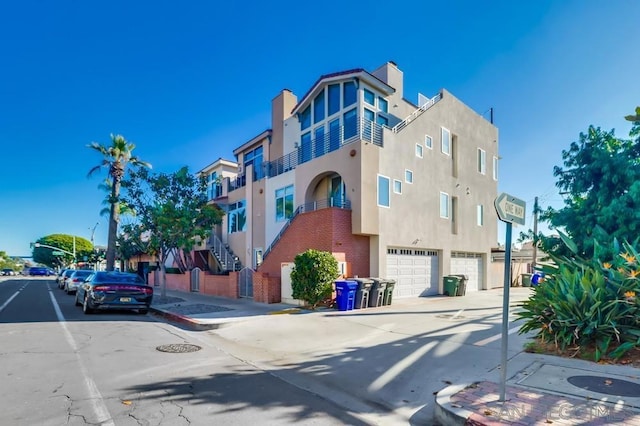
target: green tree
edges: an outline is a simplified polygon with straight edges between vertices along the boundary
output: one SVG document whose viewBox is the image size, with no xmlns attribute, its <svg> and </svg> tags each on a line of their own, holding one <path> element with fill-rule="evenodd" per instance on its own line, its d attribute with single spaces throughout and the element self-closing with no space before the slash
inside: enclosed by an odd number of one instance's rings
<svg viewBox="0 0 640 426">
<path fill-rule="evenodd" d="M 333 289 L 333 282 L 339 275 L 338 263 L 331 253 L 310 249 L 294 257 L 294 262 L 295 266 L 291 273 L 292 296 L 296 299 L 305 300 L 313 309 L 321 302 L 330 297 Z"/>
<path fill-rule="evenodd" d="M 85 257 L 90 258 L 93 253 L 93 244 L 89 241 L 81 237 L 64 234 L 52 234 L 38 239 L 34 245 L 32 254 L 34 262 L 55 268 L 73 264 L 77 260 L 81 260 Z M 53 251 L 62 251 L 62 255 L 54 255 Z M 76 260 L 73 255 L 74 251 L 76 254 Z"/>
<path fill-rule="evenodd" d="M 103 156 L 101 163 L 90 170 L 89 177 L 103 168 L 107 168 L 111 186 L 111 191 L 109 199 L 110 208 L 108 238 L 106 257 L 106 269 L 110 271 L 114 270 L 115 263 L 116 243 L 120 214 L 120 192 L 122 179 L 124 178 L 128 166 L 133 166 L 151 168 L 150 164 L 140 160 L 139 158 L 133 155 L 135 145 L 127 141 L 123 136 L 111 134 L 111 146 L 106 146 L 93 142 L 87 146 L 97 151 Z"/>
<path fill-rule="evenodd" d="M 585 133 L 581 133 L 578 141 L 571 143 L 570 148 L 562 151 L 564 167 L 554 167 L 554 175 L 558 178 L 556 185 L 565 196 L 564 207 L 558 210 L 550 208 L 542 212 L 540 219 L 549 223 L 552 229 L 556 228 L 564 231 L 576 245 L 580 254 L 585 255 L 592 253 L 597 244 L 609 248 L 614 238 L 621 241 L 634 239 L 640 230 L 640 139 L 622 139 L 616 138 L 613 131 L 605 131 L 591 125 Z M 548 238 L 542 237 L 540 245 L 549 253 L 562 249 L 566 250 L 556 237 Z M 638 121 L 632 131 L 630 136 L 638 136 Z"/>
<path fill-rule="evenodd" d="M 223 213 L 215 204 L 208 204 L 206 181 L 191 174 L 186 166 L 172 174 L 161 173 L 151 174 L 148 169 L 140 168 L 130 173 L 129 178 L 123 183 L 126 193 L 124 200 L 136 213 L 135 222 L 125 227 L 125 235 L 144 247 L 148 253 L 157 256 L 162 273 L 162 296 L 166 296 L 166 276 L 165 263 L 170 253 L 174 252 L 177 258 L 189 264 L 194 264 L 188 261 L 195 241 L 208 239 L 214 225 L 221 223 Z"/>
</svg>

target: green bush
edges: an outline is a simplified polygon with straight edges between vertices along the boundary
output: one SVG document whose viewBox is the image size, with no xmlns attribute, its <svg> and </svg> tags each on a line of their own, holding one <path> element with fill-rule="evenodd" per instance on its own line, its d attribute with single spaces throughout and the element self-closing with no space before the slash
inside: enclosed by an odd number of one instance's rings
<svg viewBox="0 0 640 426">
<path fill-rule="evenodd" d="M 536 337 L 547 343 L 553 343 L 561 350 L 571 347 L 594 349 L 595 361 L 599 361 L 604 356 L 618 359 L 631 349 L 640 346 L 640 304 L 637 296 L 640 291 L 640 264 L 638 258 L 637 242 L 633 244 L 625 243 L 621 246 L 614 240 L 613 246 L 599 251 L 597 247 L 592 259 L 585 259 L 578 257 L 551 257 L 554 263 L 543 266 L 545 281 L 535 288 L 533 295 L 522 304 L 522 311 L 515 313 L 519 320 L 525 321 L 519 333 L 536 332 Z M 602 260 L 598 259 L 598 253 L 615 253 L 615 257 Z M 568 248 L 573 251 L 575 246 L 569 238 L 560 234 Z"/>
<path fill-rule="evenodd" d="M 292 293 L 293 297 L 304 301 L 314 309 L 321 302 L 330 297 L 333 290 L 333 282 L 339 275 L 338 263 L 331 253 L 310 249 L 302 253 L 297 255 L 294 260 L 295 266 L 291 273 Z"/>
</svg>

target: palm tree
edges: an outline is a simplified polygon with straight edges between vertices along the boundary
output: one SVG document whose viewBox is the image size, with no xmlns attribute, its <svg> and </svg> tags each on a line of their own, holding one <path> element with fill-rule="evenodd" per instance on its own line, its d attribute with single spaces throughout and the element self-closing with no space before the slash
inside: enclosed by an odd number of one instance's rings
<svg viewBox="0 0 640 426">
<path fill-rule="evenodd" d="M 120 215 L 120 210 L 121 204 L 119 199 L 120 193 L 121 182 L 124 176 L 128 165 L 146 167 L 151 168 L 151 164 L 147 163 L 132 155 L 135 145 L 127 141 L 123 136 L 111 134 L 111 146 L 104 146 L 96 142 L 92 142 L 88 147 L 97 150 L 103 157 L 101 163 L 90 170 L 88 176 L 92 175 L 96 172 L 104 167 L 108 167 L 108 175 L 111 180 L 111 193 L 109 199 L 110 209 L 107 251 L 106 253 L 107 271 L 114 271 L 117 234 Z"/>
</svg>

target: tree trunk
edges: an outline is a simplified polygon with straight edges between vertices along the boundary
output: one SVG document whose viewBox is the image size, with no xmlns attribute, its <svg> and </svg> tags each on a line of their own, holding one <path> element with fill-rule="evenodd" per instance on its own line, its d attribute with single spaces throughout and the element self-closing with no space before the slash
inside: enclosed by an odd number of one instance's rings
<svg viewBox="0 0 640 426">
<path fill-rule="evenodd" d="M 117 235 L 119 218 L 119 203 L 118 199 L 120 190 L 120 179 L 115 178 L 114 176 L 113 181 L 111 197 L 111 205 L 109 221 L 108 238 L 106 257 L 106 271 L 113 271 L 115 264 Z"/>
</svg>

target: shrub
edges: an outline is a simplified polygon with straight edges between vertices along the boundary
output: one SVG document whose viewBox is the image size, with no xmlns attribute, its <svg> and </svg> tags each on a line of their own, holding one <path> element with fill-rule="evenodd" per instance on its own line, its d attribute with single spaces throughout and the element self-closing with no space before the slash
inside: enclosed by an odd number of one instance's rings
<svg viewBox="0 0 640 426">
<path fill-rule="evenodd" d="M 333 290 L 333 282 L 339 275 L 338 263 L 331 253 L 310 249 L 302 253 L 297 255 L 294 260 L 294 268 L 291 273 L 292 293 L 293 297 L 304 301 L 314 309 L 321 302 L 330 297 Z"/>
<path fill-rule="evenodd" d="M 536 337 L 547 343 L 554 343 L 559 349 L 564 350 L 570 346 L 595 349 L 595 361 L 599 361 L 604 355 L 617 359 L 633 348 L 640 346 L 640 304 L 637 295 L 640 291 L 640 268 L 638 257 L 637 242 L 633 244 L 625 243 L 621 246 L 614 239 L 613 246 L 599 251 L 597 246 L 592 259 L 585 259 L 578 257 L 551 257 L 555 264 L 544 265 L 545 282 L 534 288 L 534 294 L 522 304 L 522 311 L 515 313 L 519 320 L 525 321 L 519 333 L 536 332 Z M 598 253 L 616 253 L 615 257 L 603 261 L 597 258 Z M 568 248 L 573 251 L 575 246 L 569 238 L 560 234 Z"/>
</svg>

